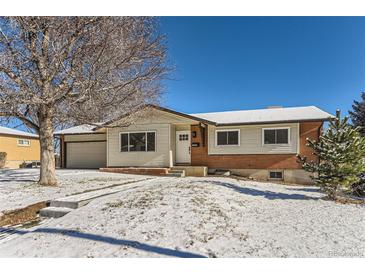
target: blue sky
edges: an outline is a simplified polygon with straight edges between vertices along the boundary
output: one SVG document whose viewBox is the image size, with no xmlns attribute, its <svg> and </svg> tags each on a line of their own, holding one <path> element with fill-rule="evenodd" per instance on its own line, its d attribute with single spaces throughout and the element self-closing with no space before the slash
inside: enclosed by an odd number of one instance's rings
<svg viewBox="0 0 365 274">
<path fill-rule="evenodd" d="M 263 108 L 271 105 L 294 106 L 315 105 L 333 114 L 338 107 L 345 115 L 350 108 L 354 99 L 359 99 L 361 93 L 365 88 L 365 17 L 160 17 L 161 31 L 167 36 L 170 60 L 176 67 L 173 80 L 166 81 L 166 94 L 163 104 L 174 109 L 188 113 Z"/>
<path fill-rule="evenodd" d="M 359 99 L 361 92 L 365 90 L 365 17 L 160 17 L 161 32 L 166 35 L 169 51 L 169 61 L 177 67 L 173 75 L 174 80 L 165 81 L 166 93 L 162 101 L 163 105 L 186 113 L 265 108 L 272 105 L 293 106 L 315 105 L 333 114 L 338 107 L 345 115 L 350 110 L 354 99 Z"/>
</svg>

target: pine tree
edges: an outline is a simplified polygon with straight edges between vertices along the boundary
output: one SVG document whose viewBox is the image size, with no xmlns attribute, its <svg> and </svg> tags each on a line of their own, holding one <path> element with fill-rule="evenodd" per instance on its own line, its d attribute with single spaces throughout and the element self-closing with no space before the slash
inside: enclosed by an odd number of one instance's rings
<svg viewBox="0 0 365 274">
<path fill-rule="evenodd" d="M 355 127 L 361 127 L 360 131 L 363 136 L 365 136 L 365 92 L 362 92 L 361 97 L 361 102 L 354 100 L 354 104 L 352 105 L 353 111 L 349 111 L 350 116 L 353 124 Z"/>
<path fill-rule="evenodd" d="M 320 136 L 319 140 L 307 140 L 307 146 L 313 149 L 314 153 L 318 158 L 318 161 L 309 161 L 304 157 L 298 156 L 299 160 L 302 164 L 303 169 L 314 174 L 312 177 L 317 184 L 327 193 L 330 198 L 336 199 L 338 192 L 341 188 L 349 188 L 354 184 L 360 182 L 360 176 L 365 170 L 365 138 L 361 136 L 359 127 L 353 127 L 348 122 L 348 116 L 341 120 L 340 111 L 336 111 L 336 119 L 330 121 L 329 128 Z"/>
</svg>

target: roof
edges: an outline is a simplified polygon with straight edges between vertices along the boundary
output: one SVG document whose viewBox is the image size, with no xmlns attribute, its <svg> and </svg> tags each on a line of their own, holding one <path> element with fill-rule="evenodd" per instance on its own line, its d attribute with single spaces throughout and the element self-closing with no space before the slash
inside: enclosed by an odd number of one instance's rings
<svg viewBox="0 0 365 274">
<path fill-rule="evenodd" d="M 184 113 L 180 112 L 170 109 L 155 105 L 151 104 L 147 104 L 145 105 L 144 105 L 135 110 L 134 113 L 147 108 L 151 108 L 166 112 L 183 117 L 194 120 L 204 123 L 210 124 L 214 124 L 214 123 L 208 120 L 204 119 L 194 116 Z M 100 125 L 96 128 L 102 128 L 102 126 L 106 126 L 111 124 L 121 119 L 130 115 L 132 114 L 125 114 L 112 120 L 104 123 L 100 123 Z"/>
<path fill-rule="evenodd" d="M 96 133 L 95 130 L 98 126 L 99 125 L 95 125 L 83 124 L 81 125 L 75 126 L 67 129 L 61 130 L 55 132 L 55 135 L 68 134 L 66 135 L 79 134 L 89 134 Z"/>
<path fill-rule="evenodd" d="M 189 114 L 193 116 L 211 121 L 219 125 L 259 124 L 276 123 L 290 122 L 309 121 L 323 121 L 332 119 L 334 116 L 314 106 L 306 106 L 304 107 L 274 108 L 268 109 L 246 110 L 233 111 L 217 112 L 205 113 Z"/>
<path fill-rule="evenodd" d="M 280 108 L 264 109 L 231 111 L 219 112 L 187 114 L 161 107 L 149 105 L 147 106 L 178 115 L 205 123 L 218 126 L 231 125 L 260 124 L 300 122 L 301 121 L 325 121 L 334 118 L 334 116 L 314 106 Z M 68 134 L 66 135 L 79 134 L 88 134 L 97 133 L 96 130 L 113 122 L 113 121 L 105 123 L 100 123 L 96 125 L 90 125 L 86 124 L 73 127 L 55 132 L 55 135 Z"/>
<path fill-rule="evenodd" d="M 0 126 L 0 134 L 13 135 L 18 136 L 22 136 L 38 138 L 39 136 L 35 134 L 18 130 L 6 127 L 4 127 Z"/>
</svg>

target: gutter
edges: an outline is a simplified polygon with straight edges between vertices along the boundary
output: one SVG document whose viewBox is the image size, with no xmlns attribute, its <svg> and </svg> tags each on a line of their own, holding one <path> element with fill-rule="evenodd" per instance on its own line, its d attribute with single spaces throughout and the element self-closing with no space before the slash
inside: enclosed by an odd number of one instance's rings
<svg viewBox="0 0 365 274">
<path fill-rule="evenodd" d="M 335 118 L 324 118 L 322 119 L 310 119 L 292 120 L 287 120 L 271 121 L 255 122 L 237 123 L 218 123 L 214 124 L 218 127 L 229 126 L 252 125 L 255 125 L 272 124 L 294 123 L 307 122 L 321 122 L 333 120 Z"/>
</svg>

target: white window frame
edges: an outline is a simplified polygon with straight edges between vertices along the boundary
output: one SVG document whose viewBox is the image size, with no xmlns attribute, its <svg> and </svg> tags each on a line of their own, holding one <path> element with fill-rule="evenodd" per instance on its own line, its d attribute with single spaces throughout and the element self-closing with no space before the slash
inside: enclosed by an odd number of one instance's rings
<svg viewBox="0 0 365 274">
<path fill-rule="evenodd" d="M 218 130 L 219 129 L 215 130 L 215 146 L 218 147 L 236 147 L 240 146 L 240 129 L 220 129 Z M 238 144 L 232 144 L 222 145 L 218 145 L 218 132 L 234 132 L 234 131 L 238 132 Z"/>
<path fill-rule="evenodd" d="M 119 152 L 124 153 L 136 153 L 143 152 L 152 153 L 157 151 L 157 141 L 156 143 L 157 137 L 157 132 L 153 130 L 149 130 L 147 131 L 133 131 L 123 132 L 119 132 Z M 134 134 L 132 133 L 145 133 L 146 135 L 146 150 L 144 151 L 130 151 L 130 134 Z M 155 144 L 154 151 L 147 151 L 147 142 L 148 137 L 147 133 L 155 133 Z M 128 134 L 128 151 L 122 151 L 121 144 L 121 135 L 123 134 Z"/>
<path fill-rule="evenodd" d="M 17 141 L 17 145 L 20 146 L 26 147 L 30 147 L 31 141 L 28 139 L 18 139 Z M 24 144 L 24 140 L 25 141 L 29 143 L 28 144 Z M 20 144 L 20 140 L 21 142 L 22 140 L 23 144 Z"/>
<path fill-rule="evenodd" d="M 290 146 L 291 142 L 290 141 L 291 132 L 290 131 L 290 127 L 271 127 L 269 128 L 262 128 L 262 146 Z M 281 143 L 269 144 L 265 144 L 265 130 L 278 130 L 281 129 L 287 129 L 288 131 L 288 143 Z"/>
</svg>

